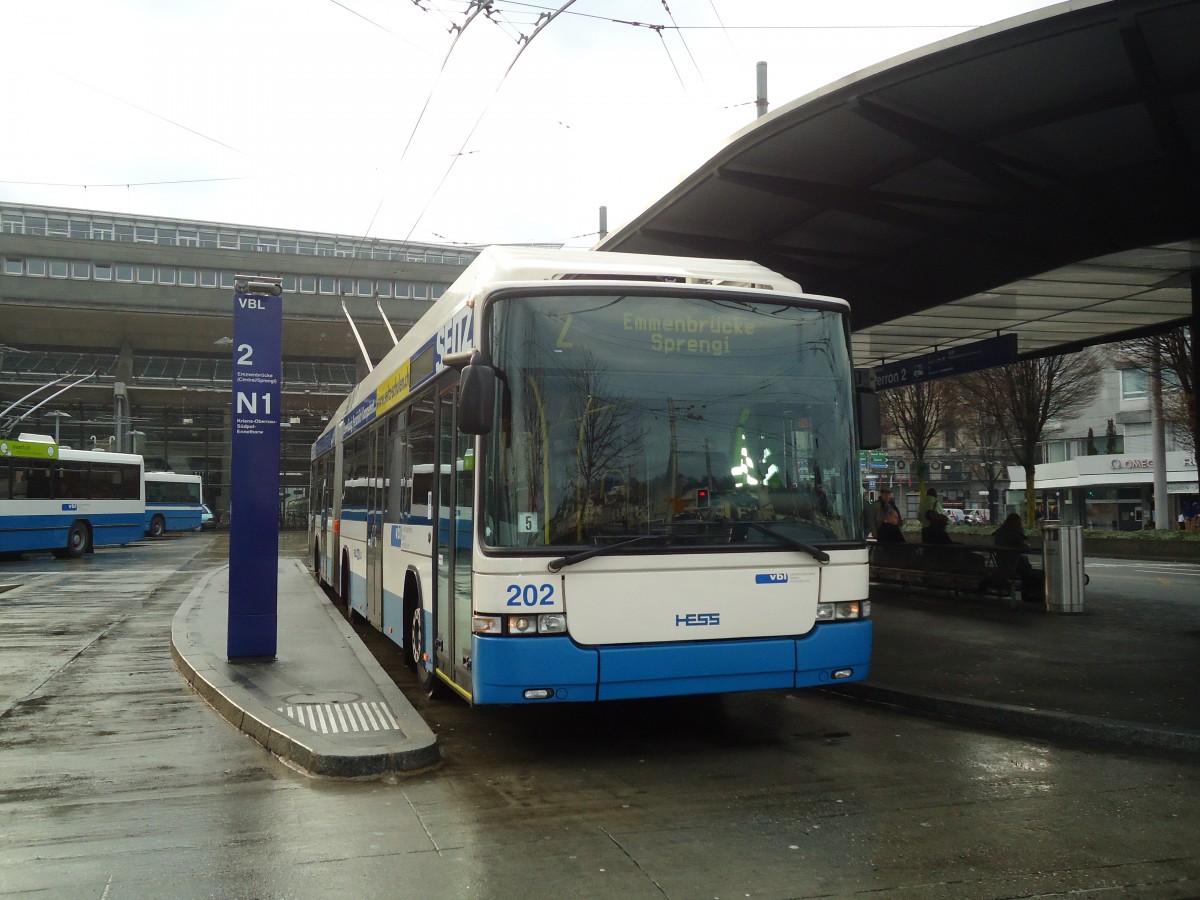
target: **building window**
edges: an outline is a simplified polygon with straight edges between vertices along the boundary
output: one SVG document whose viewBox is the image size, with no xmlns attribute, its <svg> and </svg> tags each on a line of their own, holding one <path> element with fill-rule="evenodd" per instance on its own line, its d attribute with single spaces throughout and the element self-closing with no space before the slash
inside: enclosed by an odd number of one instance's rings
<svg viewBox="0 0 1200 900">
<path fill-rule="evenodd" d="M 1121 392 L 1121 400 L 1127 400 L 1147 398 L 1149 392 L 1149 377 L 1145 371 L 1131 370 L 1120 370 Z"/>
<path fill-rule="evenodd" d="M 295 293 L 297 290 L 297 276 L 293 275 L 284 275 L 282 278 L 282 286 L 284 291 L 288 293 Z"/>
<path fill-rule="evenodd" d="M 202 230 L 199 233 L 199 246 L 208 249 L 214 249 L 218 247 L 218 235 L 216 231 Z"/>
<path fill-rule="evenodd" d="M 45 277 L 47 273 L 47 260 L 38 258 L 32 258 L 25 261 L 26 270 L 25 274 L 36 277 Z"/>
<path fill-rule="evenodd" d="M 429 285 L 426 283 L 413 283 L 413 296 L 417 299 L 427 299 L 429 295 Z"/>
<path fill-rule="evenodd" d="M 298 240 L 298 253 L 304 255 L 316 255 L 316 242 L 312 240 Z"/>
<path fill-rule="evenodd" d="M 69 266 L 67 260 L 50 260 L 49 267 L 49 274 L 51 278 L 67 278 L 69 273 Z"/>
<path fill-rule="evenodd" d="M 71 277 L 75 279 L 84 280 L 90 279 L 91 275 L 91 265 L 88 261 L 78 260 L 73 260 L 71 263 Z"/>
<path fill-rule="evenodd" d="M 152 226 L 137 226 L 135 230 L 135 242 L 156 243 L 156 229 Z"/>
<path fill-rule="evenodd" d="M 179 277 L 179 284 L 183 286 L 196 286 L 197 282 L 197 271 L 193 269 L 180 269 L 178 273 Z"/>
<path fill-rule="evenodd" d="M 174 246 L 177 242 L 177 232 L 174 228 L 158 227 L 157 243 Z"/>
<path fill-rule="evenodd" d="M 392 283 L 389 281 L 379 281 L 377 284 L 377 292 L 379 297 L 384 298 L 390 298 L 392 293 Z"/>
<path fill-rule="evenodd" d="M 238 249 L 238 236 L 235 234 L 223 232 L 218 234 L 218 247 L 224 249 Z"/>
<path fill-rule="evenodd" d="M 341 296 L 351 296 L 354 292 L 354 279 L 348 278 L 341 278 L 339 281 L 339 292 Z"/>
<path fill-rule="evenodd" d="M 114 239 L 114 226 L 111 224 L 103 224 L 93 223 L 91 230 L 91 238 L 94 240 L 106 240 L 110 241 Z"/>
<path fill-rule="evenodd" d="M 280 248 L 280 252 L 288 254 L 297 254 L 297 243 L 295 239 L 281 238 L 279 244 Z"/>
<path fill-rule="evenodd" d="M 0 216 L 0 228 L 6 233 L 23 233 L 23 220 L 21 216 L 13 214 L 5 213 Z"/>
<path fill-rule="evenodd" d="M 132 225 L 120 224 L 114 225 L 114 233 L 117 241 L 130 242 L 134 241 L 134 230 Z"/>
<path fill-rule="evenodd" d="M 218 283 L 218 278 L 215 270 L 200 270 L 200 286 L 207 288 L 216 288 Z"/>
<path fill-rule="evenodd" d="M 395 296 L 398 298 L 406 298 L 411 296 L 411 285 L 407 282 L 397 281 L 395 284 Z"/>
<path fill-rule="evenodd" d="M 155 269 L 151 266 L 137 266 L 137 283 L 150 284 L 154 283 Z"/>
<path fill-rule="evenodd" d="M 300 292 L 311 294 L 316 293 L 316 277 L 310 275 L 300 276 Z"/>
<path fill-rule="evenodd" d="M 54 236 L 67 236 L 69 233 L 69 223 L 67 218 L 50 218 L 48 221 L 48 234 Z"/>
<path fill-rule="evenodd" d="M 358 295 L 369 297 L 374 295 L 374 282 L 370 279 L 358 279 L 357 290 Z"/>
<path fill-rule="evenodd" d="M 435 284 L 437 283 L 431 285 L 432 299 L 439 299 L 443 294 L 448 286 L 445 284 Z"/>
<path fill-rule="evenodd" d="M 322 294 L 331 294 L 335 293 L 336 282 L 334 278 L 327 276 L 321 276 L 319 280 L 319 292 Z"/>
<path fill-rule="evenodd" d="M 22 259 L 5 258 L 4 263 L 4 274 L 11 276 L 19 276 L 24 274 L 24 267 Z"/>
<path fill-rule="evenodd" d="M 113 268 L 111 264 L 101 263 L 93 263 L 93 278 L 97 281 L 111 281 L 113 276 Z"/>
<path fill-rule="evenodd" d="M 158 283 L 162 284 L 173 285 L 176 283 L 176 271 L 174 267 L 158 267 Z"/>
<path fill-rule="evenodd" d="M 133 282 L 134 278 L 134 273 L 133 266 L 128 264 L 117 264 L 115 268 L 116 281 L 121 282 Z"/>
<path fill-rule="evenodd" d="M 90 222 L 86 220 L 72 219 L 70 222 L 70 236 L 74 239 L 85 240 L 90 238 Z"/>
<path fill-rule="evenodd" d="M 29 235 L 42 236 L 46 235 L 46 220 L 44 217 L 32 216 L 27 216 L 25 220 L 25 234 Z"/>
<path fill-rule="evenodd" d="M 223 271 L 220 274 L 220 287 L 227 289 L 233 289 L 235 286 L 235 272 Z"/>
<path fill-rule="evenodd" d="M 199 246 L 199 233 L 194 229 L 179 229 L 178 234 L 178 244 L 181 246 L 195 247 Z"/>
</svg>

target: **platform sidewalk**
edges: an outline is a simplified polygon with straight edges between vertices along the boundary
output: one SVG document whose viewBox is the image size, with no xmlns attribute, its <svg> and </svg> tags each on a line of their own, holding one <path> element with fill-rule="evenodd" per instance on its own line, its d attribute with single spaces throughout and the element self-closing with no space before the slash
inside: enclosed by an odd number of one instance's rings
<svg viewBox="0 0 1200 900">
<path fill-rule="evenodd" d="M 172 619 L 171 652 L 177 668 L 192 687 L 227 720 L 285 762 L 312 775 L 334 777 L 374 777 L 390 774 L 414 774 L 440 764 L 441 756 L 436 737 L 296 558 L 281 558 L 279 564 L 277 658 L 273 661 L 229 662 L 226 657 L 228 612 L 228 566 L 205 574 Z"/>
<path fill-rule="evenodd" d="M 1121 745 L 1200 753 L 1200 603 L 1153 597 L 1123 596 L 1119 590 L 1097 589 L 1098 577 L 1087 590 L 1082 615 L 1049 614 L 1042 604 L 1021 603 L 1016 610 L 996 599 L 917 591 L 871 583 L 875 639 L 870 676 L 863 682 L 832 688 L 839 694 L 918 712 L 992 726 L 1005 730 L 1095 744 Z"/>
</svg>

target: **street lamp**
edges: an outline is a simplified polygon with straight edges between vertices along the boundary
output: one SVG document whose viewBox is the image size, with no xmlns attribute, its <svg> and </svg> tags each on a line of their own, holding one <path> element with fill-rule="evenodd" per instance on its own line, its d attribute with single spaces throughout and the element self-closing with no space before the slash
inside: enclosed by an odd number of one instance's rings
<svg viewBox="0 0 1200 900">
<path fill-rule="evenodd" d="M 70 414 L 63 411 L 54 410 L 46 413 L 46 415 L 55 418 L 54 440 L 57 445 L 60 441 L 60 423 L 62 418 L 71 418 Z"/>
</svg>

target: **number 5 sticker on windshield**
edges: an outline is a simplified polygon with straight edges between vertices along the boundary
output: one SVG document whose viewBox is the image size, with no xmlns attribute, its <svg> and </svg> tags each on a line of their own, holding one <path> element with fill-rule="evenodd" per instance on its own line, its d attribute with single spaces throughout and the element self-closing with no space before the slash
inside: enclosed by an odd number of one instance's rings
<svg viewBox="0 0 1200 900">
<path fill-rule="evenodd" d="M 518 514 L 517 529 L 518 533 L 534 533 L 538 531 L 538 517 L 536 512 L 522 512 Z"/>
</svg>

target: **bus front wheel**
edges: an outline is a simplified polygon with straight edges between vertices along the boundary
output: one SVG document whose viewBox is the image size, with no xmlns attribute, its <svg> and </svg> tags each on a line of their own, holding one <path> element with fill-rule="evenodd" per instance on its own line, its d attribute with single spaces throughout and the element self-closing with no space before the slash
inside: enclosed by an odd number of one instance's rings
<svg viewBox="0 0 1200 900">
<path fill-rule="evenodd" d="M 162 536 L 166 530 L 164 518 L 160 515 L 155 515 L 152 519 L 150 526 L 149 533 L 151 537 L 157 538 Z"/>
<path fill-rule="evenodd" d="M 68 532 L 67 543 L 65 550 L 67 557 L 74 559 L 79 558 L 89 551 L 91 546 L 91 537 L 87 524 L 81 521 L 75 521 Z"/>
</svg>

